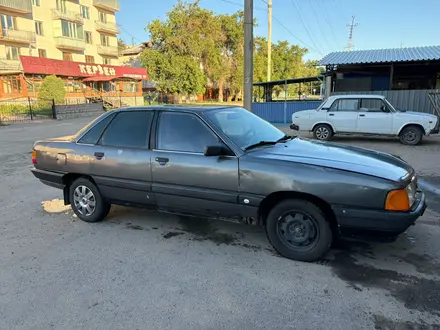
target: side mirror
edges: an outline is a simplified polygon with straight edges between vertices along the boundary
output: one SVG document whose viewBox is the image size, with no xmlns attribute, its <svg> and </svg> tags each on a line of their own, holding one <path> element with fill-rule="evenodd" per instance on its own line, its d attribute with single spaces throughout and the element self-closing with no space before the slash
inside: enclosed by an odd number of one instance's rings
<svg viewBox="0 0 440 330">
<path fill-rule="evenodd" d="M 229 156 L 233 155 L 232 151 L 230 149 L 223 145 L 216 145 L 212 146 L 206 146 L 204 151 L 204 155 L 207 156 Z"/>
</svg>

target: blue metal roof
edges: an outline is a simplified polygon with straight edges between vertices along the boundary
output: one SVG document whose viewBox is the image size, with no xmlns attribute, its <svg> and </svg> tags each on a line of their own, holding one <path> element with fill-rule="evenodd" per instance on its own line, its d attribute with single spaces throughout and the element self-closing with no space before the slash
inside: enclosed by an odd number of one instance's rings
<svg viewBox="0 0 440 330">
<path fill-rule="evenodd" d="M 320 61 L 318 65 L 337 65 L 348 64 L 371 63 L 383 63 L 402 62 L 411 61 L 434 60 L 440 60 L 440 46 L 426 46 L 424 47 L 416 47 L 402 48 L 388 49 L 366 50 L 339 52 L 334 52 L 327 55 Z"/>
</svg>

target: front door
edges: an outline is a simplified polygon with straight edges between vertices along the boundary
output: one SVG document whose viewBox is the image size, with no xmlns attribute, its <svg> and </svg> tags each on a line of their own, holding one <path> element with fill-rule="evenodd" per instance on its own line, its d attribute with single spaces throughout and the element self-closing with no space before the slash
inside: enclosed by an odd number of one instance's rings
<svg viewBox="0 0 440 330">
<path fill-rule="evenodd" d="M 352 133 L 356 131 L 358 116 L 359 103 L 359 99 L 349 98 L 345 99 L 336 99 L 327 112 L 326 118 L 328 122 L 330 122 L 337 133 L 343 132 Z"/>
<path fill-rule="evenodd" d="M 151 158 L 152 152 L 149 148 L 149 138 L 153 116 L 153 111 L 123 111 L 118 113 L 115 117 L 108 125 L 99 141 L 94 147 L 91 157 L 90 173 L 97 184 L 104 197 L 112 202 L 130 205 L 155 205 L 155 201 L 151 186 Z"/>
<path fill-rule="evenodd" d="M 376 99 L 364 98 L 366 99 L 361 99 L 361 103 L 358 117 L 357 131 L 360 133 L 385 134 L 390 134 L 392 129 L 393 114 L 387 105 L 380 99 Z"/>
<path fill-rule="evenodd" d="M 238 159 L 234 156 L 204 156 L 204 148 L 209 145 L 219 145 L 220 141 L 218 137 L 203 120 L 194 114 L 173 112 L 161 112 L 158 121 L 156 140 L 156 145 L 152 155 L 152 168 L 153 190 L 157 200 L 158 207 L 164 210 L 179 213 L 204 216 L 224 217 L 240 217 L 238 201 Z"/>
</svg>

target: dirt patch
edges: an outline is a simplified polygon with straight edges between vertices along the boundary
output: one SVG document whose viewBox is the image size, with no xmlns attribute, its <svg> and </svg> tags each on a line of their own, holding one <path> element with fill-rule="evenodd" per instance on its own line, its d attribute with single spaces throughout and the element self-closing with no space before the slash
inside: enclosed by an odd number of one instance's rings
<svg viewBox="0 0 440 330">
<path fill-rule="evenodd" d="M 418 323 L 412 322 L 404 322 L 394 321 L 386 318 L 380 315 L 374 315 L 374 320 L 375 330 L 440 330 L 440 325 L 429 325 L 422 321 Z"/>
<path fill-rule="evenodd" d="M 413 253 L 409 253 L 403 257 L 396 257 L 401 260 L 402 260 L 406 263 L 413 265 L 419 273 L 430 275 L 440 275 L 440 265 L 434 261 L 434 258 L 426 254 L 421 255 Z"/>
<path fill-rule="evenodd" d="M 135 225 L 130 223 L 127 223 L 126 226 L 127 229 L 138 230 L 144 230 L 144 228 L 143 227 L 139 225 Z"/>
<path fill-rule="evenodd" d="M 181 230 L 190 233 L 194 236 L 192 240 L 203 241 L 208 240 L 213 242 L 218 245 L 223 244 L 230 245 L 236 241 L 237 237 L 231 234 L 227 233 L 221 233 L 217 231 L 217 229 L 213 228 L 209 219 L 193 217 L 187 217 L 181 216 L 179 222 L 182 227 Z"/>
<path fill-rule="evenodd" d="M 165 234 L 164 233 L 163 238 L 167 239 L 177 236 L 182 235 L 185 233 L 179 232 L 169 232 Z"/>
<path fill-rule="evenodd" d="M 69 205 L 64 205 L 64 201 L 59 199 L 53 199 L 55 200 L 48 201 L 44 201 L 41 203 L 45 212 L 50 213 L 60 213 L 67 212 L 71 210 L 71 206 Z"/>
<path fill-rule="evenodd" d="M 368 264 L 359 262 L 355 256 L 362 255 L 369 257 L 373 254 L 369 248 L 349 245 L 348 249 L 332 251 L 333 257 L 327 261 L 326 265 L 332 267 L 334 273 L 340 278 L 346 282 L 353 288 L 359 291 L 362 287 L 366 288 L 370 287 L 379 288 L 387 291 L 396 299 L 400 301 L 409 309 L 417 310 L 423 312 L 428 312 L 435 315 L 440 316 L 440 281 L 403 274 L 394 270 L 382 269 L 376 268 Z M 426 266 L 422 266 L 422 262 L 418 263 L 411 256 L 407 256 L 419 270 L 423 270 L 427 274 L 436 270 L 437 265 Z"/>
</svg>

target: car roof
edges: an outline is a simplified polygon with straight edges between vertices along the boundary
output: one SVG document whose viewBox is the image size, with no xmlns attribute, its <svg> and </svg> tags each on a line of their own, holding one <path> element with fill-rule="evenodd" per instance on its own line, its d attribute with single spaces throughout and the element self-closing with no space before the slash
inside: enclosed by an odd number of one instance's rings
<svg viewBox="0 0 440 330">
<path fill-rule="evenodd" d="M 148 106 L 128 107 L 116 109 L 115 111 L 138 111 L 143 110 L 166 111 L 177 111 L 198 112 L 203 112 L 213 110 L 226 109 L 239 107 L 237 106 L 192 106 L 168 105 L 164 105 L 162 106 Z"/>
<path fill-rule="evenodd" d="M 330 96 L 327 100 L 333 100 L 339 98 L 349 99 L 354 98 L 360 98 L 369 99 L 371 98 L 378 99 L 376 98 L 385 99 L 385 96 L 381 95 L 363 94 L 343 94 L 339 95 L 334 95 Z"/>
</svg>

